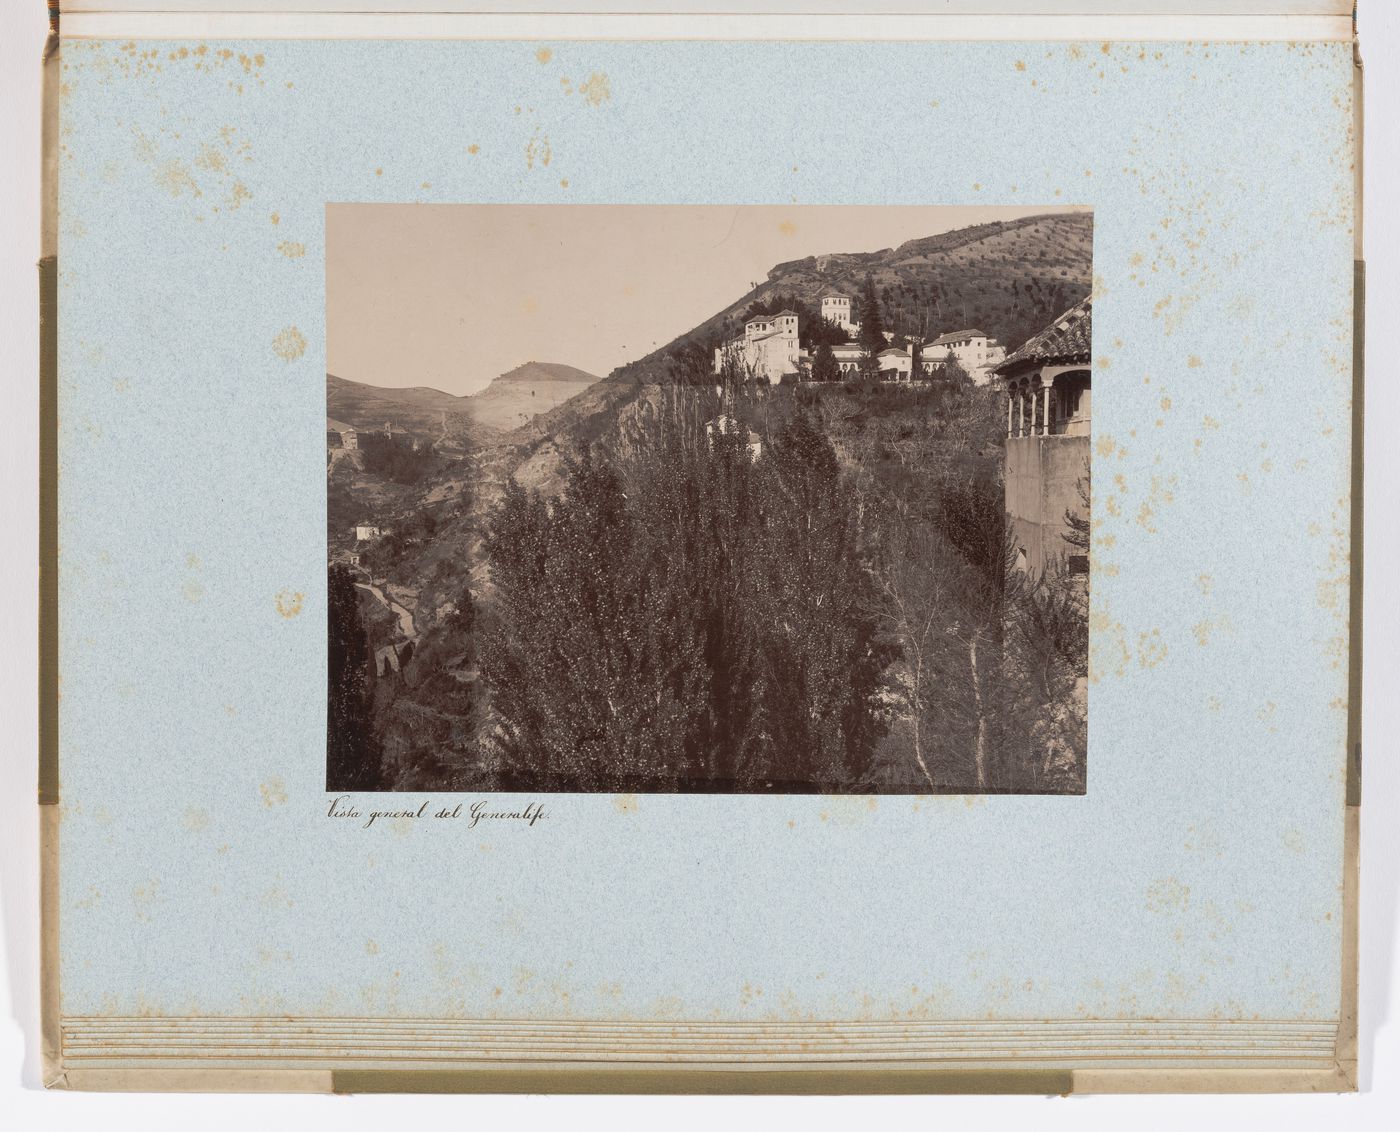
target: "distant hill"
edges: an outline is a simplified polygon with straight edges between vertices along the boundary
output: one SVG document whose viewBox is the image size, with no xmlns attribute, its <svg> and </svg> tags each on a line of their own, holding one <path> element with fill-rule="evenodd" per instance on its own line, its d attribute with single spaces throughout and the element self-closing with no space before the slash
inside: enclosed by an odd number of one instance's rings
<svg viewBox="0 0 1400 1132">
<path fill-rule="evenodd" d="M 495 378 L 485 390 L 464 399 L 465 409 L 477 423 L 495 429 L 506 431 L 528 425 L 537 415 L 551 410 L 597 383 L 597 376 L 567 365 L 531 361 Z"/>
<path fill-rule="evenodd" d="M 326 416 L 361 429 L 380 427 L 387 423 L 433 440 L 440 445 L 471 447 L 490 441 L 496 432 L 509 431 L 529 423 L 537 414 L 549 411 L 599 381 L 596 376 L 568 365 L 530 361 L 494 379 L 485 390 L 470 396 L 456 396 L 428 387 L 386 388 L 353 381 L 327 374 Z"/>
<path fill-rule="evenodd" d="M 429 387 L 385 388 L 348 380 L 327 373 L 327 415 L 361 428 L 384 423 L 388 418 L 406 428 L 414 429 L 408 418 L 431 418 L 443 412 L 461 412 L 464 399 Z"/>
<path fill-rule="evenodd" d="M 428 387 L 385 388 L 348 380 L 327 373 L 326 416 L 362 429 L 381 427 L 387 423 L 443 444 L 467 446 L 480 442 L 483 438 L 466 410 L 465 399 Z"/>
<path fill-rule="evenodd" d="M 642 381 L 661 379 L 687 354 L 701 363 L 718 343 L 741 332 L 744 314 L 752 304 L 789 296 L 815 306 L 830 291 L 848 295 L 855 305 L 868 275 L 877 291 L 886 328 L 902 335 L 920 335 L 926 342 L 946 332 L 977 326 L 1012 351 L 1089 293 L 1092 283 L 1092 215 L 1085 212 L 1043 215 L 973 226 L 907 242 L 895 248 L 871 252 L 822 254 L 775 265 L 764 282 L 688 332 L 641 359 L 612 372 L 611 380 Z"/>
<path fill-rule="evenodd" d="M 504 384 L 540 384 L 553 382 L 590 384 L 600 379 L 597 376 L 572 366 L 556 363 L 529 361 L 495 378 L 486 392 L 493 386 Z"/>
</svg>

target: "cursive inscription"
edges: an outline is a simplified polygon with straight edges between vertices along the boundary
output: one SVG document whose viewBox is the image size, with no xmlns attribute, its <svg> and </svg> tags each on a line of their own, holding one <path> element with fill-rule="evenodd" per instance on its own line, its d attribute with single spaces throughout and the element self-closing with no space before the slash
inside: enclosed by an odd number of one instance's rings
<svg viewBox="0 0 1400 1132">
<path fill-rule="evenodd" d="M 369 829 L 377 822 L 392 821 L 465 821 L 469 829 L 475 829 L 481 822 L 504 821 L 521 822 L 531 828 L 549 816 L 542 803 L 532 801 L 522 806 L 494 803 L 482 798 L 469 804 L 459 802 L 451 806 L 443 805 L 435 808 L 432 799 L 425 799 L 416 808 L 411 805 L 390 809 L 361 809 L 351 795 L 338 795 L 330 801 L 326 813 L 327 818 L 361 822 L 361 828 Z"/>
</svg>

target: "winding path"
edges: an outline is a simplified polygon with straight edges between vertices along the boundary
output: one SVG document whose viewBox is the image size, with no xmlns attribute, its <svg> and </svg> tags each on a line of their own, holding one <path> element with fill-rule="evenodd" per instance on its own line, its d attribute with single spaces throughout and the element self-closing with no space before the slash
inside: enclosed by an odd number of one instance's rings
<svg viewBox="0 0 1400 1132">
<path fill-rule="evenodd" d="M 379 602 L 387 607 L 398 618 L 402 635 L 409 641 L 416 641 L 417 633 L 412 612 L 390 598 L 376 585 L 371 583 L 355 582 L 356 586 L 371 593 Z"/>
</svg>

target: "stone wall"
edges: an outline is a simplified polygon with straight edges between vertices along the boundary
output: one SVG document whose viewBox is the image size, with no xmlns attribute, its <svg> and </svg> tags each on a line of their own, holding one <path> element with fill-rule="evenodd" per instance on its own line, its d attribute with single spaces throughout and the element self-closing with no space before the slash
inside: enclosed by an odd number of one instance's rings
<svg viewBox="0 0 1400 1132">
<path fill-rule="evenodd" d="M 1052 435 L 1008 438 L 1006 442 L 1005 505 L 1018 546 L 1025 551 L 1025 565 L 1033 573 L 1040 574 L 1057 558 L 1064 558 L 1072 549 L 1063 537 L 1068 531 L 1064 521 L 1065 510 L 1081 513 L 1083 508 L 1078 489 L 1078 480 L 1087 473 L 1091 450 L 1089 436 Z"/>
</svg>

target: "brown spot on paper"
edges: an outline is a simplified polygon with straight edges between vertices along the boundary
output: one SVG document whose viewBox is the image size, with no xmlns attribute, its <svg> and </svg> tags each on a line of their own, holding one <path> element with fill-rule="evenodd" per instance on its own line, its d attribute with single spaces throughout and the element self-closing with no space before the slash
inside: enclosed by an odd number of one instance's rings
<svg viewBox="0 0 1400 1132">
<path fill-rule="evenodd" d="M 194 161 L 194 165 L 201 170 L 216 173 L 225 173 L 228 167 L 224 154 L 213 146 L 207 144 L 202 146 Z"/>
<path fill-rule="evenodd" d="M 277 612 L 284 618 L 291 619 L 299 615 L 302 610 L 304 598 L 304 593 L 297 591 L 282 590 L 275 597 L 275 604 Z"/>
<path fill-rule="evenodd" d="M 1090 638 L 1089 663 L 1089 681 L 1096 684 L 1107 675 L 1122 677 L 1127 671 L 1131 658 L 1125 635 L 1124 626 L 1103 609 L 1093 609 L 1090 614 L 1089 622 Z"/>
<path fill-rule="evenodd" d="M 548 138 L 537 133 L 527 141 L 525 153 L 527 168 L 533 169 L 537 162 L 543 167 L 547 167 L 552 159 L 552 149 Z"/>
<path fill-rule="evenodd" d="M 273 777 L 260 785 L 259 789 L 262 805 L 270 809 L 276 806 L 286 804 L 288 797 L 283 780 L 279 777 Z"/>
<path fill-rule="evenodd" d="M 163 164 L 155 174 L 155 182 L 173 197 L 180 197 L 186 192 L 195 197 L 201 196 L 202 192 L 187 167 L 180 160 L 170 160 Z"/>
<path fill-rule="evenodd" d="M 601 72 L 594 72 L 586 81 L 579 85 L 578 90 L 588 104 L 595 107 L 606 101 L 611 99 L 610 83 L 607 75 Z"/>
<path fill-rule="evenodd" d="M 1138 645 L 1138 654 L 1140 666 L 1145 669 L 1151 669 L 1156 667 L 1165 660 L 1168 654 L 1168 648 L 1161 638 L 1161 633 L 1158 628 L 1139 634 Z"/>
<path fill-rule="evenodd" d="M 1190 887 L 1183 884 L 1173 876 L 1153 883 L 1147 890 L 1145 902 L 1145 906 L 1149 911 L 1160 914 L 1166 914 L 1174 912 L 1183 912 L 1190 906 Z"/>
<path fill-rule="evenodd" d="M 156 896 L 157 885 L 155 880 L 142 885 L 135 886 L 132 891 L 132 898 L 135 911 L 135 917 L 138 922 L 149 922 L 151 917 L 151 909 Z"/>
<path fill-rule="evenodd" d="M 272 343 L 273 352 L 286 361 L 291 362 L 304 354 L 307 344 L 305 339 L 297 327 L 291 326 L 286 328 L 275 336 Z"/>
</svg>

